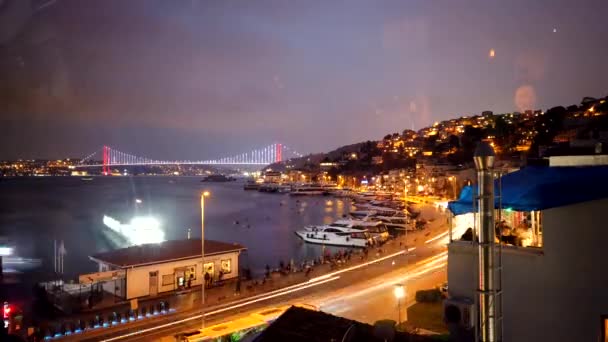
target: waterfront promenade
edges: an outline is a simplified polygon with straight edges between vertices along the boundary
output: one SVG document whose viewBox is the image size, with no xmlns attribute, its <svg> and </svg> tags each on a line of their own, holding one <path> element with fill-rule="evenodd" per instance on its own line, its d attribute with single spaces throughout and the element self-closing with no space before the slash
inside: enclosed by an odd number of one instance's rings
<svg viewBox="0 0 608 342">
<path fill-rule="evenodd" d="M 393 239 L 382 246 L 371 248 L 367 251 L 367 256 L 361 249 L 347 256 L 338 257 L 334 254 L 331 261 L 326 259 L 323 263 L 315 265 L 308 272 L 301 270 L 289 273 L 273 271 L 266 279 L 258 278 L 241 282 L 239 293 L 235 281 L 225 283 L 221 286 L 206 289 L 206 312 L 215 311 L 224 308 L 237 307 L 225 311 L 209 320 L 224 319 L 247 309 L 290 298 L 317 301 L 313 299 L 305 299 L 302 295 L 327 292 L 327 289 L 345 281 L 350 285 L 365 283 L 375 279 L 380 279 L 383 274 L 397 271 L 420 259 L 441 253 L 441 246 L 435 246 L 429 250 L 424 242 L 446 231 L 445 220 L 440 211 L 428 204 L 421 206 L 423 212 L 422 217 L 428 220 L 427 227 L 423 230 L 408 233 L 407 241 L 403 235 Z M 119 336 L 126 331 L 134 331 L 161 324 L 167 321 L 175 321 L 201 313 L 200 286 L 183 291 L 179 291 L 148 299 L 144 298 L 139 301 L 139 307 L 148 308 L 162 301 L 167 302 L 170 313 L 102 329 L 98 329 L 79 336 L 65 337 L 61 340 L 80 340 L 84 338 L 100 340 L 108 336 Z M 123 314 L 129 310 L 129 304 L 125 304 L 80 314 L 62 322 L 54 322 L 55 326 L 62 323 L 72 323 L 79 319 L 87 321 L 99 315 L 106 319 L 114 312 Z M 332 301 L 326 298 L 327 305 L 323 309 L 337 314 L 344 313 L 344 308 L 339 305 L 331 305 Z M 379 318 L 380 313 L 356 318 L 367 321 Z M 434 282 L 425 286 L 439 285 L 443 278 L 439 275 Z M 331 283 L 322 283 L 327 280 L 340 277 Z M 406 248 L 411 249 L 408 254 Z"/>
</svg>

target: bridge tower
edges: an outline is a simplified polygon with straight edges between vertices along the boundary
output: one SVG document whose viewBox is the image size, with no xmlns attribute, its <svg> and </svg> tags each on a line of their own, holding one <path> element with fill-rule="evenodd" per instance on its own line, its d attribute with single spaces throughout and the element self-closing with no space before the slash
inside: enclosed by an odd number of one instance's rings
<svg viewBox="0 0 608 342">
<path fill-rule="evenodd" d="M 282 160 L 282 145 L 279 143 L 277 143 L 275 147 L 276 151 L 275 162 L 281 162 Z"/>
<path fill-rule="evenodd" d="M 109 172 L 110 154 L 109 147 L 105 146 L 103 146 L 103 163 L 102 172 L 104 175 L 108 175 L 111 173 Z"/>
</svg>

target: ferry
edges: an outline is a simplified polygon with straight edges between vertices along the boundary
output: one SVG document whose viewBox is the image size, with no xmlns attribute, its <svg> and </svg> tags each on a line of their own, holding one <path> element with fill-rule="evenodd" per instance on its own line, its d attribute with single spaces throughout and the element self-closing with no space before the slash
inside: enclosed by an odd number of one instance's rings
<svg viewBox="0 0 608 342">
<path fill-rule="evenodd" d="M 358 247 L 362 248 L 366 247 L 372 243 L 373 239 L 367 230 L 328 226 L 321 226 L 317 227 L 309 227 L 295 232 L 296 235 L 306 242 L 316 244 L 350 247 Z"/>
<path fill-rule="evenodd" d="M 82 177 L 81 180 L 84 181 L 92 181 L 93 179 L 93 177 Z"/>
</svg>

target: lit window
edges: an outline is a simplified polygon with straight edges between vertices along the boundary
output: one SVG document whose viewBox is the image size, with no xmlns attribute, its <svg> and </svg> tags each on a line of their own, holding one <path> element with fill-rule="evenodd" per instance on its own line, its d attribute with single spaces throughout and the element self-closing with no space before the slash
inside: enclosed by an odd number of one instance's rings
<svg viewBox="0 0 608 342">
<path fill-rule="evenodd" d="M 221 260 L 221 269 L 224 274 L 230 273 L 231 271 L 231 260 L 229 259 L 225 259 L 227 260 Z"/>
</svg>

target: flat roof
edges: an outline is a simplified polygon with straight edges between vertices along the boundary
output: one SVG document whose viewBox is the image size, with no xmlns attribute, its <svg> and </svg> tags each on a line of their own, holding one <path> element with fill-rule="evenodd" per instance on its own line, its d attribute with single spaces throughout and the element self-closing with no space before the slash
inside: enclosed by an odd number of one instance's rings
<svg viewBox="0 0 608 342">
<path fill-rule="evenodd" d="M 189 239 L 187 240 L 173 240 L 160 243 L 138 245 L 100 253 L 90 256 L 91 260 L 119 267 L 129 267 L 140 266 L 201 257 L 201 239 Z M 234 252 L 239 252 L 247 249 L 243 246 L 236 243 L 229 243 L 205 239 L 205 256 L 209 256 Z"/>
</svg>

